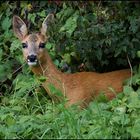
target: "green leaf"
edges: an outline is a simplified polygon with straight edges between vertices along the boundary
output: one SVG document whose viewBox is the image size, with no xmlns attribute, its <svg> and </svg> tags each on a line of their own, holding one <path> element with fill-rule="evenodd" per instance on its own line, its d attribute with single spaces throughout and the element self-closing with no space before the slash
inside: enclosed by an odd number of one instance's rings
<svg viewBox="0 0 140 140">
<path fill-rule="evenodd" d="M 65 25 L 60 28 L 59 32 L 61 33 L 62 32 L 66 32 L 68 34 L 69 38 L 75 30 L 77 26 L 78 12 L 75 12 L 72 16 L 67 19 Z"/>
<path fill-rule="evenodd" d="M 126 110 L 126 107 L 124 106 L 119 106 L 115 108 L 115 111 L 121 114 L 125 114 Z"/>
<path fill-rule="evenodd" d="M 63 97 L 63 96 L 62 92 L 58 89 L 52 84 L 49 84 L 48 86 L 51 93 L 52 94 L 57 95 L 55 96 Z"/>
<path fill-rule="evenodd" d="M 115 49 L 115 51 L 114 57 L 115 57 L 119 56 L 122 52 L 123 49 L 122 46 Z"/>
<path fill-rule="evenodd" d="M 130 94 L 128 107 L 132 109 L 138 108 L 139 110 L 140 108 L 140 101 L 137 93 L 135 92 L 133 92 Z"/>
<path fill-rule="evenodd" d="M 71 52 L 70 55 L 76 57 L 76 52 Z"/>
<path fill-rule="evenodd" d="M 128 130 L 128 131 L 132 136 L 134 138 L 140 138 L 140 119 L 136 119 L 134 125 L 129 127 Z"/>
<path fill-rule="evenodd" d="M 63 57 L 66 62 L 69 63 L 71 62 L 71 57 L 69 53 L 65 53 Z"/>
<path fill-rule="evenodd" d="M 140 59 L 140 51 L 137 51 L 137 57 L 139 57 Z"/>
<path fill-rule="evenodd" d="M 5 31 L 9 29 L 11 25 L 11 19 L 8 18 L 10 17 L 6 17 L 2 22 L 2 29 L 5 30 Z"/>
<path fill-rule="evenodd" d="M 34 12 L 33 14 L 29 13 L 28 16 L 28 17 L 34 25 L 38 25 L 35 23 L 36 14 Z"/>
<path fill-rule="evenodd" d="M 99 48 L 96 52 L 96 57 L 99 59 L 97 60 L 101 60 L 102 56 L 102 50 Z"/>
<path fill-rule="evenodd" d="M 59 66 L 60 62 L 59 64 L 59 60 L 55 59 L 54 64 L 57 66 Z"/>
<path fill-rule="evenodd" d="M 13 40 L 11 44 L 10 51 L 13 55 L 14 53 L 14 51 L 21 50 L 21 43 L 18 39 L 14 39 L 16 40 Z"/>
<path fill-rule="evenodd" d="M 38 14 L 42 17 L 46 17 L 46 13 L 45 10 L 43 10 Z"/>
<path fill-rule="evenodd" d="M 16 123 L 15 119 L 13 117 L 9 116 L 7 116 L 6 121 L 6 123 L 8 126 L 13 125 Z"/>
<path fill-rule="evenodd" d="M 0 62 L 2 60 L 3 52 L 3 51 L 0 47 Z"/>
<path fill-rule="evenodd" d="M 127 95 L 131 95 L 129 94 L 133 92 L 133 91 L 132 87 L 128 86 L 124 86 L 123 89 L 124 94 Z"/>
<path fill-rule="evenodd" d="M 46 47 L 48 50 L 52 49 L 55 45 L 55 44 L 48 42 L 47 41 Z"/>
</svg>

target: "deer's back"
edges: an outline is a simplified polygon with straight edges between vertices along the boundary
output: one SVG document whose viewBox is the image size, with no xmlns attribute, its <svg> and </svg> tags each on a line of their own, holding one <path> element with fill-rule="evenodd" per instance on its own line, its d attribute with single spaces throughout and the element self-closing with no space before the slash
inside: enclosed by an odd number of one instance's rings
<svg viewBox="0 0 140 140">
<path fill-rule="evenodd" d="M 126 70 L 122 70 L 105 73 L 86 72 L 82 72 L 71 74 L 66 74 L 64 77 L 64 79 L 66 95 L 71 101 L 69 102 L 73 102 L 71 104 L 76 101 L 86 100 L 89 101 L 100 93 L 105 93 L 106 96 L 110 99 L 111 99 L 116 96 L 114 94 L 110 89 L 115 89 L 113 90 L 117 93 L 122 91 L 123 83 L 124 80 L 130 77 L 130 70 L 128 69 L 124 69 Z"/>
</svg>

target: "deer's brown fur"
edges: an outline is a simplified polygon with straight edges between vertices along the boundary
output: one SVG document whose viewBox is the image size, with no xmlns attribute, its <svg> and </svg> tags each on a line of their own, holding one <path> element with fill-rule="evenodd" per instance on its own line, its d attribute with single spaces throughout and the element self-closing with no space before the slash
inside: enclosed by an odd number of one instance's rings
<svg viewBox="0 0 140 140">
<path fill-rule="evenodd" d="M 53 17 L 52 13 L 46 17 L 46 18 L 42 24 L 41 33 L 36 33 L 28 34 L 26 25 L 25 24 L 20 18 L 21 17 L 15 16 L 13 18 L 13 29 L 16 36 L 20 39 L 22 43 L 26 43 L 28 45 L 26 49 L 25 47 L 23 50 L 24 59 L 27 61 L 28 56 L 32 54 L 33 54 L 37 55 L 37 59 L 38 63 L 34 66 L 30 66 L 33 72 L 37 75 L 43 75 L 46 77 L 46 81 L 42 84 L 50 96 L 52 96 L 52 94 L 49 88 L 50 84 L 54 85 L 55 88 L 61 91 L 64 96 L 68 99 L 67 105 L 71 105 L 82 101 L 87 104 L 102 92 L 105 94 L 108 99 L 113 99 L 116 95 L 114 94 L 122 91 L 123 83 L 124 80 L 130 77 L 130 70 L 128 69 L 121 70 L 105 73 L 99 74 L 101 73 L 91 72 L 80 72 L 72 74 L 69 74 L 63 73 L 57 69 L 55 65 L 53 63 L 46 49 L 44 48 L 39 48 L 39 44 L 41 43 L 45 43 L 47 40 L 46 33 L 48 24 Z M 110 89 L 110 88 L 114 89 L 115 93 Z"/>
</svg>

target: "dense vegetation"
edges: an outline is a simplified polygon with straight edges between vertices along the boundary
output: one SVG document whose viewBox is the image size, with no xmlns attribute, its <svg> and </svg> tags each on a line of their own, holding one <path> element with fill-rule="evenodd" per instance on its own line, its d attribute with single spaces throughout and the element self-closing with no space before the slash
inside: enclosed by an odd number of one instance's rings
<svg viewBox="0 0 140 140">
<path fill-rule="evenodd" d="M 14 2 L 8 1 L 4 2 L 0 1 L 0 77 L 0 138 L 41 138 L 103 138 L 112 139 L 116 138 L 121 139 L 123 138 L 128 139 L 140 138 L 140 70 L 139 63 L 140 51 L 140 6 L 139 2 L 111 1 L 106 2 L 96 1 L 75 1 L 71 2 L 57 1 L 33 1 L 35 2 L 21 1 Z M 48 13 L 54 13 L 55 19 L 48 31 L 49 39 L 46 45 L 53 61 L 60 70 L 65 72 L 92 71 L 105 72 L 129 67 L 133 70 L 134 76 L 128 81 L 124 87 L 123 93 L 118 95 L 116 99 L 108 102 L 101 96 L 95 101 L 90 103 L 89 107 L 87 109 L 81 110 L 74 106 L 68 109 L 64 108 L 63 103 L 55 103 L 49 98 L 44 90 L 40 86 L 43 79 L 37 79 L 32 73 L 27 65 L 23 60 L 22 55 L 21 44 L 18 39 L 14 36 L 12 29 L 12 16 L 15 14 L 20 16 L 28 25 L 30 31 L 38 31 L 42 22 Z"/>
</svg>

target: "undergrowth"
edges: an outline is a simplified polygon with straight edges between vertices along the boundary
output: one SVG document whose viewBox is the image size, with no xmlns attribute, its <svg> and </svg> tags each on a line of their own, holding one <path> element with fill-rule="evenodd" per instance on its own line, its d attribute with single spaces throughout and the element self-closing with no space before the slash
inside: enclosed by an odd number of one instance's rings
<svg viewBox="0 0 140 140">
<path fill-rule="evenodd" d="M 65 108 L 63 103 L 55 103 L 51 100 L 40 86 L 40 82 L 37 80 L 35 81 L 32 75 L 21 74 L 14 82 L 14 89 L 13 93 L 5 95 L 0 96 L 1 101 L 0 106 L 0 138 L 11 139 L 9 138 L 19 139 L 23 138 L 38 139 L 46 139 L 53 138 L 68 139 L 66 138 L 75 139 L 92 139 L 123 139 L 123 138 L 127 139 L 140 138 L 140 117 L 139 119 L 140 111 L 140 90 L 135 91 L 128 85 L 124 86 L 123 93 L 119 94 L 116 98 L 111 101 L 107 101 L 102 98 L 92 101 L 87 108 L 81 110 L 76 106 Z M 28 80 L 28 82 L 23 82 L 24 80 Z M 25 88 L 21 88 L 21 84 Z M 132 81 L 135 82 L 135 77 Z"/>
</svg>

